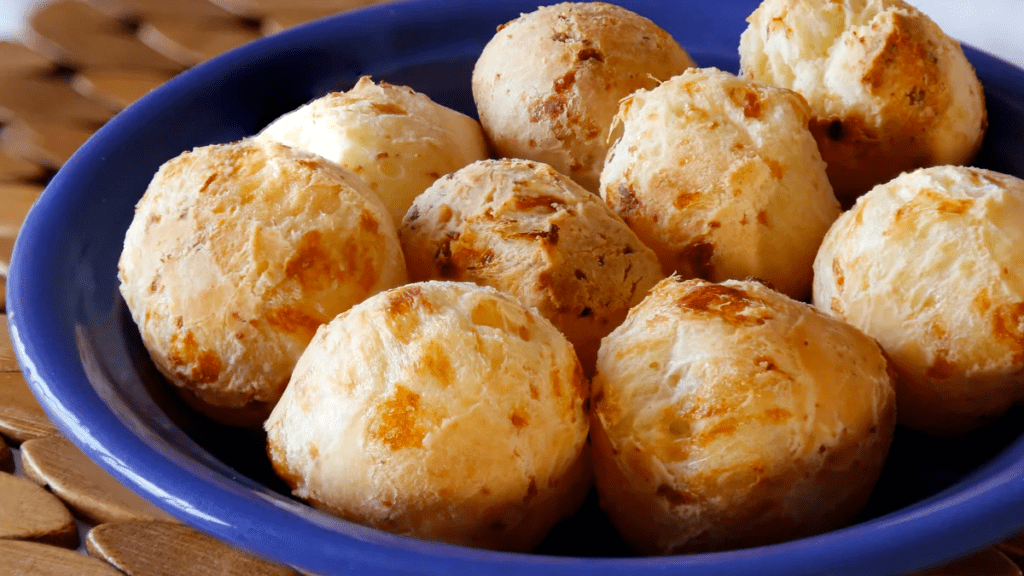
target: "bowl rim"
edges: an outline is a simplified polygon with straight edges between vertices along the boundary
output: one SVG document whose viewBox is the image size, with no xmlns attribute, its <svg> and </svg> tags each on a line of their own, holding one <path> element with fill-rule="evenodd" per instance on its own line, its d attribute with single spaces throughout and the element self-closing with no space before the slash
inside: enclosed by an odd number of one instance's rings
<svg viewBox="0 0 1024 576">
<path fill-rule="evenodd" d="M 177 448 L 132 426 L 111 402 L 95 389 L 83 367 L 82 348 L 56 328 L 69 322 L 53 304 L 52 278 L 34 263 L 66 250 L 50 226 L 74 217 L 61 203 L 63 197 L 74 193 L 77 175 L 102 167 L 106 146 L 122 143 L 150 108 L 173 93 L 208 85 L 224 72 L 258 56 L 267 57 L 330 34 L 358 34 L 384 19 L 437 18 L 469 10 L 508 12 L 511 6 L 537 6 L 535 1 L 479 3 L 438 0 L 409 0 L 364 8 L 298 27 L 256 41 L 182 73 L 112 119 L 81 147 L 56 175 L 25 220 L 13 251 L 7 287 L 8 323 L 15 352 L 27 382 L 54 423 L 93 460 L 126 485 L 185 522 L 252 553 L 321 574 L 336 574 L 371 567 L 383 573 L 449 574 L 454 573 L 612 574 L 635 573 L 804 575 L 819 574 L 879 574 L 909 570 L 949 560 L 989 544 L 1024 527 L 1024 437 L 1016 439 L 1002 453 L 959 484 L 896 512 L 831 532 L 774 545 L 733 551 L 648 558 L 579 558 L 496 552 L 423 541 L 374 530 L 311 510 L 297 515 L 285 498 L 201 466 Z M 1024 71 L 987 53 L 964 47 L 975 66 L 990 72 L 991 88 L 1019 96 L 1024 93 Z M 653 6 L 658 2 L 636 0 Z M 317 549 L 317 556 L 303 555 Z"/>
</svg>

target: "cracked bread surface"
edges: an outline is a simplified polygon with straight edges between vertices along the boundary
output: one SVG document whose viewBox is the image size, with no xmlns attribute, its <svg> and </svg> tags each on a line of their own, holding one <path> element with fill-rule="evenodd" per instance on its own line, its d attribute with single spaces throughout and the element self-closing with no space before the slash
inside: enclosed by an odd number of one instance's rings
<svg viewBox="0 0 1024 576">
<path fill-rule="evenodd" d="M 280 395 L 298 357 L 320 324 L 374 293 L 406 282 L 407 275 L 397 233 L 383 204 L 357 177 L 320 157 L 278 144 L 247 141 L 196 148 L 165 163 L 154 177 L 136 208 L 119 262 L 120 290 L 156 367 L 193 406 L 219 421 L 258 428 Z"/>
</svg>

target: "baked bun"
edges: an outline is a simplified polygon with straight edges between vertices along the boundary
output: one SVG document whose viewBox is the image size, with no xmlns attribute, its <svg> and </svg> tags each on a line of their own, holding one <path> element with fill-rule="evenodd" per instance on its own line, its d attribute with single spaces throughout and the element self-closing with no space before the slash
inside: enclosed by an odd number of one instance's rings
<svg viewBox="0 0 1024 576">
<path fill-rule="evenodd" d="M 971 429 L 1003 413 L 1008 407 L 1024 398 L 1024 263 L 1024 180 L 978 168 L 934 167 L 907 173 L 870 191 L 837 220 L 825 239 L 815 263 L 814 305 L 857 327 L 878 340 L 892 360 L 899 375 L 897 390 L 900 422 L 909 427 L 936 433 L 954 433 Z"/>
<path fill-rule="evenodd" d="M 398 238 L 387 210 L 358 178 L 322 158 L 277 144 L 249 141 L 209 146 L 186 152 L 161 166 L 138 204 L 119 261 L 120 290 L 156 367 L 194 406 L 220 422 L 259 427 L 282 392 L 295 363 L 319 325 L 375 292 L 406 282 L 406 272 Z"/>
<path fill-rule="evenodd" d="M 472 118 L 434 102 L 429 97 L 410 88 L 381 82 L 377 84 L 364 75 L 350 91 L 327 94 L 275 120 L 258 135 L 257 139 L 278 142 L 318 154 L 356 173 L 385 203 L 397 228 L 413 199 L 438 178 L 476 160 L 488 158 L 489 150 L 479 123 Z"/>
<path fill-rule="evenodd" d="M 472 92 L 483 128 L 500 156 L 543 161 L 591 191 L 596 191 L 609 140 L 609 129 L 620 99 L 640 88 L 650 88 L 694 65 L 689 56 L 669 34 L 649 20 L 623 8 L 602 2 L 568 2 L 536 9 L 500 27 L 481 54 L 472 73 Z"/>
<path fill-rule="evenodd" d="M 810 114 L 804 99 L 792 91 L 750 82 L 714 68 L 690 69 L 650 90 L 640 90 L 622 101 L 615 121 L 623 126 L 622 135 L 611 149 L 601 177 L 601 196 L 658 255 L 666 271 L 715 281 L 756 277 L 798 300 L 810 295 L 812 261 L 821 239 L 840 212 L 813 137 L 808 130 Z"/>
<path fill-rule="evenodd" d="M 429 282 L 407 285 L 377 295 L 352 308 L 321 329 L 299 361 L 286 392 L 266 423 L 269 456 L 277 473 L 292 487 L 295 495 L 340 517 L 396 533 L 468 546 L 517 551 L 531 550 L 556 522 L 576 510 L 588 490 L 591 471 L 586 446 L 589 388 L 570 345 L 549 322 L 498 291 L 469 283 Z"/>
<path fill-rule="evenodd" d="M 895 400 L 887 363 L 877 343 L 857 330 L 755 282 L 728 281 L 720 284 L 670 277 L 659 284 L 602 343 L 593 385 L 592 443 L 600 503 L 627 542 L 644 554 L 688 553 L 762 545 L 838 528 L 851 519 L 865 504 L 883 465 L 894 429 Z"/>
<path fill-rule="evenodd" d="M 886 182 L 902 172 L 925 166 L 968 163 L 979 149 L 987 123 L 983 89 L 960 46 L 925 15 L 903 0 L 838 0 L 834 1 L 766 0 L 748 17 L 749 26 L 741 36 L 739 50 L 742 75 L 749 79 L 796 90 L 808 100 L 814 117 L 810 127 L 818 142 L 837 196 L 846 204 L 876 184 Z"/>
<path fill-rule="evenodd" d="M 442 279 L 468 281 L 491 286 L 516 297 L 525 305 L 535 308 L 564 333 L 573 345 L 587 373 L 592 371 L 601 339 L 625 319 L 628 309 L 642 300 L 647 290 L 665 276 L 655 254 L 596 196 L 544 163 L 508 159 L 477 162 L 441 179 L 415 200 L 399 231 L 412 280 Z"/>
</svg>

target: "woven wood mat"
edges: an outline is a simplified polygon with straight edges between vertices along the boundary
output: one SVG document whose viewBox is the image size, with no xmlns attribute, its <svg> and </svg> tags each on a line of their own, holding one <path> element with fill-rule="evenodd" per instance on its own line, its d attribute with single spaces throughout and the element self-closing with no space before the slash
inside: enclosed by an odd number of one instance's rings
<svg viewBox="0 0 1024 576">
<path fill-rule="evenodd" d="M 0 199 L 0 310 L 4 311 L 7 270 L 16 234 L 28 211 L 51 177 L 85 140 L 116 113 L 181 71 L 250 41 L 317 18 L 379 2 L 375 0 L 57 0 L 41 6 L 30 15 L 24 43 L 0 42 Z M 126 489 L 60 435 L 33 397 L 16 364 L 4 316 L 0 336 L 0 556 L 3 573 L 26 576 L 79 575 L 185 576 L 214 574 L 250 576 L 299 574 L 291 569 L 259 560 L 182 524 Z M 935 576 L 1022 576 L 1017 564 L 1024 563 L 1024 534 L 929 574 Z"/>
</svg>

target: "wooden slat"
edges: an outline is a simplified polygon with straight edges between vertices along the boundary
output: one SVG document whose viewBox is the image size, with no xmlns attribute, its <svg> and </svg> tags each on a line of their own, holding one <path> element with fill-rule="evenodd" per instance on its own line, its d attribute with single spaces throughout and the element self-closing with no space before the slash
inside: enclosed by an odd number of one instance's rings
<svg viewBox="0 0 1024 576">
<path fill-rule="evenodd" d="M 310 12 L 319 12 L 323 14 L 331 14 L 345 11 L 369 5 L 382 3 L 388 0 L 232 0 L 211 0 L 216 4 L 233 13 L 254 18 L 261 18 L 271 14 L 292 10 Z"/>
<path fill-rule="evenodd" d="M 40 164 L 0 151 L 0 182 L 9 183 L 16 183 L 39 180 L 47 174 L 47 170 Z M 0 131 L 0 137 L 2 137 L 2 131 Z"/>
<path fill-rule="evenodd" d="M 53 437 L 28 440 L 20 447 L 22 467 L 27 477 L 48 488 L 75 512 L 77 516 L 92 524 L 133 520 L 158 520 L 175 521 L 171 516 L 127 488 L 90 459 L 70 441 L 62 437 Z"/>
<path fill-rule="evenodd" d="M 32 393 L 21 372 L 0 372 L 0 433 L 8 440 L 16 444 L 35 438 L 41 438 L 60 434 L 59 430 L 52 423 Z"/>
<path fill-rule="evenodd" d="M 4 574 L 9 576 L 125 576 L 106 563 L 91 557 L 58 547 L 36 543 L 10 540 L 12 541 L 0 541 L 0 555 L 3 564 Z"/>
<path fill-rule="evenodd" d="M 40 185 L 34 184 L 0 183 L 0 275 L 6 276 L 15 239 L 21 226 L 31 207 L 38 198 L 44 188 Z"/>
<path fill-rule="evenodd" d="M 5 111 L 3 115 L 9 118 L 19 118 L 27 120 L 60 123 L 76 126 L 99 126 L 110 119 L 115 111 L 85 97 L 73 90 L 68 82 L 49 78 L 7 77 L 0 76 L 0 111 Z"/>
<path fill-rule="evenodd" d="M 20 368 L 17 362 L 14 350 L 13 345 L 7 325 L 7 315 L 0 315 L 0 372 L 20 372 Z"/>
<path fill-rule="evenodd" d="M 262 19 L 261 30 L 264 35 L 271 35 L 288 29 L 306 23 L 335 14 L 337 12 L 314 9 L 280 9 L 266 14 Z"/>
<path fill-rule="evenodd" d="M 150 521 L 133 521 L 100 525 L 90 530 L 86 540 L 87 550 L 94 556 L 105 560 L 130 576 L 206 576 L 210 574 L 221 576 L 297 576 L 297 572 L 289 568 L 268 562 L 242 552 L 210 536 L 184 525 L 166 522 Z"/>
<path fill-rule="evenodd" d="M 0 276 L 5 278 L 8 272 L 13 250 L 17 235 L 17 231 L 12 231 L 0 229 Z M 5 295 L 3 295 L 2 301 L 5 308 Z"/>
<path fill-rule="evenodd" d="M 73 78 L 71 84 L 74 89 L 88 98 L 99 101 L 110 107 L 117 109 L 124 109 L 171 78 L 172 74 L 142 70 L 81 70 Z"/>
<path fill-rule="evenodd" d="M 0 183 L 0 231 L 12 230 L 16 232 L 20 227 L 31 207 L 39 197 L 44 189 L 43 185 L 27 183 Z"/>
<path fill-rule="evenodd" d="M 31 207 L 39 197 L 44 189 L 43 185 L 31 183 L 0 183 L 0 230 L 18 230 Z"/>
<path fill-rule="evenodd" d="M 156 51 L 186 66 L 193 66 L 263 36 L 260 31 L 239 21 L 212 21 L 200 23 L 172 18 L 154 18 L 143 23 L 138 32 L 139 39 Z"/>
<path fill-rule="evenodd" d="M 30 17 L 29 23 L 32 34 L 28 35 L 28 43 L 40 52 L 60 63 L 79 68 L 147 69 L 169 72 L 176 72 L 182 69 L 181 64 L 165 57 L 139 41 L 128 23 L 106 15 L 92 7 L 76 0 L 60 0 L 45 4 Z"/>
<path fill-rule="evenodd" d="M 78 548 L 78 539 L 77 526 L 70 512 L 59 499 L 28 479 L 0 472 L 0 539 L 33 541 L 71 548 Z"/>
<path fill-rule="evenodd" d="M 14 472 L 14 467 L 13 454 L 10 448 L 0 436 L 0 471 L 7 472 Z"/>
<path fill-rule="evenodd" d="M 85 0 L 89 5 L 109 16 L 145 20 L 156 17 L 169 17 L 181 19 L 202 20 L 225 19 L 235 17 L 232 13 L 206 0 Z"/>
<path fill-rule="evenodd" d="M 60 168 L 95 131 L 89 128 L 47 121 L 32 121 L 18 120 L 5 126 L 0 134 L 0 144 L 4 151 L 34 163 L 55 169 Z"/>
<path fill-rule="evenodd" d="M 0 45 L 0 75 L 27 76 L 35 76 L 44 75 L 51 72 L 56 68 L 53 62 L 48 58 L 19 42 L 2 41 Z"/>
</svg>

